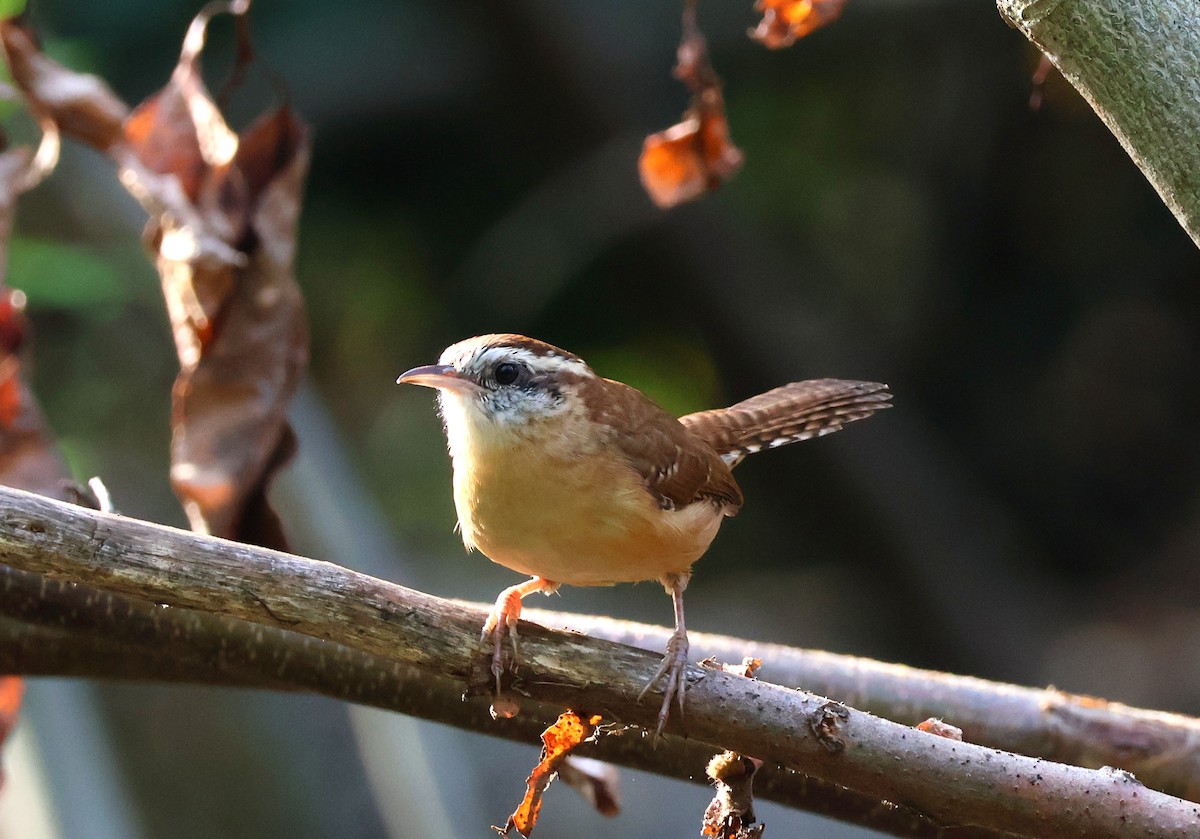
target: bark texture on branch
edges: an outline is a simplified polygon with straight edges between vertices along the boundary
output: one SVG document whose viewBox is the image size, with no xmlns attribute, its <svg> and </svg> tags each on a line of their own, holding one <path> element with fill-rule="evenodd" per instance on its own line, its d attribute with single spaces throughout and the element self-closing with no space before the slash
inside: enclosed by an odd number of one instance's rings
<svg viewBox="0 0 1200 839">
<path fill-rule="evenodd" d="M 915 725 L 932 716 L 961 728 L 967 742 L 1087 767 L 1115 766 L 1131 772 L 1150 787 L 1193 801 L 1200 801 L 1200 719 L 1171 713 L 1147 710 L 1049 688 L 1029 688 L 821 651 L 802 649 L 699 632 L 689 632 L 693 657 L 711 656 L 734 663 L 749 655 L 765 662 L 757 674 L 765 681 L 832 697 L 851 706 L 897 722 Z M 543 626 L 569 628 L 592 636 L 653 650 L 662 648 L 671 632 L 667 628 L 599 617 L 527 608 L 522 616 Z"/>
<path fill-rule="evenodd" d="M 1195 242 L 1200 246 L 1200 4 L 1193 0 L 997 0 L 1001 15 L 1041 49 L 1085 98 L 1136 163 Z"/>
<path fill-rule="evenodd" d="M 945 739 L 875 717 L 816 696 L 711 670 L 690 666 L 687 714 L 674 716 L 667 730 L 770 761 L 872 797 L 905 804 L 943 823 L 960 823 L 1032 836 L 1084 837 L 1189 836 L 1200 834 L 1200 807 L 1146 788 L 1127 772 L 1087 770 Z M 74 507 L 15 490 L 0 490 L 0 561 L 23 570 L 118 592 L 129 596 L 292 630 L 475 684 L 488 684 L 487 659 L 477 639 L 483 613 L 332 565 Z M 659 663 L 657 654 L 531 625 L 523 629 L 522 659 L 515 669 L 515 687 L 537 701 L 559 703 L 613 720 L 653 726 L 656 703 L 638 704 L 636 697 Z"/>
<path fill-rule="evenodd" d="M 484 734 L 533 745 L 540 742 L 540 733 L 561 713 L 561 707 L 526 701 L 520 714 L 509 720 L 493 720 L 489 712 L 490 697 L 463 698 L 463 683 L 339 645 L 280 629 L 156 604 L 62 582 L 0 565 L 0 673 L 147 680 L 304 691 L 398 712 Z M 943 839 L 949 826 L 932 821 L 909 808 L 882 801 L 770 764 L 764 764 L 755 780 L 755 796 L 908 839 Z M 578 754 L 683 780 L 704 783 L 700 770 L 718 748 L 698 741 L 673 738 L 649 750 L 639 736 L 606 736 L 577 748 Z M 1009 835 L 981 829 L 956 829 L 954 839 L 999 839 Z"/>
</svg>

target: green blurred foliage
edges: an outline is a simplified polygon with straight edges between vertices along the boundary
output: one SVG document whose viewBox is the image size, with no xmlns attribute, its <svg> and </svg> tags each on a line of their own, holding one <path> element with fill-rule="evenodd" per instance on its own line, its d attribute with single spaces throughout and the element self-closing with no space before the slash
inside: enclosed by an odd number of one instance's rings
<svg viewBox="0 0 1200 839">
<path fill-rule="evenodd" d="M 60 241 L 17 235 L 9 242 L 8 283 L 25 291 L 31 308 L 35 312 L 42 308 L 73 309 L 83 312 L 90 318 L 112 317 L 119 307 L 130 303 L 132 294 L 117 272 L 115 254 L 111 251 L 106 253 Z"/>
</svg>

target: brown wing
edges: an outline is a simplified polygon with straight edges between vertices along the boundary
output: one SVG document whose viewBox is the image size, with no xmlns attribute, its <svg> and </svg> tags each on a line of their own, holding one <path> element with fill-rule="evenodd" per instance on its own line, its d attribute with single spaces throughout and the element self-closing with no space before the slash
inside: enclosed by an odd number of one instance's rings
<svg viewBox="0 0 1200 839">
<path fill-rule="evenodd" d="M 679 419 L 682 426 L 709 445 L 732 468 L 748 454 L 831 433 L 840 429 L 846 423 L 869 416 L 877 411 L 890 407 L 891 392 L 881 383 L 825 379 L 819 379 L 787 384 L 729 407 L 690 414 Z"/>
<path fill-rule="evenodd" d="M 592 403 L 605 406 L 593 412 L 594 419 L 600 423 L 623 428 L 628 432 L 615 435 L 613 439 L 636 470 L 643 476 L 648 490 L 665 509 L 675 509 L 705 498 L 720 504 L 728 515 L 733 515 L 742 504 L 743 496 L 729 468 L 719 455 L 703 441 L 693 436 L 671 415 L 634 388 L 612 380 L 604 380 L 605 398 Z"/>
</svg>

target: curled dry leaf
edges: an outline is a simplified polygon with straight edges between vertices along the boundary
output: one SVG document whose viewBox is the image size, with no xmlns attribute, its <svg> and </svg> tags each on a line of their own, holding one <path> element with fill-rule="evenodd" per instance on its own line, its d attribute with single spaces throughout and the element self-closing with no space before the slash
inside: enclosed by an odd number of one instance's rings
<svg viewBox="0 0 1200 839">
<path fill-rule="evenodd" d="M 684 33 L 677 54 L 676 76 L 687 84 L 692 94 L 691 103 L 680 123 L 646 138 L 639 161 L 639 174 L 644 188 L 658 206 L 666 208 L 691 200 L 717 187 L 740 169 L 743 161 L 743 154 L 731 141 L 720 80 L 709 63 L 706 42 L 695 21 L 694 1 L 684 7 Z"/>
<path fill-rule="evenodd" d="M 33 34 L 16 19 L 0 20 L 0 37 L 13 80 L 24 96 L 27 106 L 34 115 L 50 117 L 64 135 L 71 136 L 100 150 L 106 150 L 121 139 L 121 125 L 129 110 L 103 81 L 93 75 L 77 73 L 62 66 L 42 53 Z"/>
<path fill-rule="evenodd" d="M 713 756 L 706 768 L 706 774 L 714 783 L 716 792 L 704 815 L 701 836 L 722 839 L 754 839 L 763 835 L 764 824 L 755 824 L 756 818 L 753 809 L 753 777 L 763 762 L 729 751 Z"/>
<path fill-rule="evenodd" d="M 644 187 L 656 206 L 667 208 L 692 200 L 717 187 L 740 169 L 743 161 L 741 152 L 731 143 L 723 106 L 718 109 L 693 110 L 683 121 L 664 131 L 649 135 L 645 140 L 639 162 L 639 174 Z"/>
<path fill-rule="evenodd" d="M 10 21 L 1 25 L 0 33 L 15 80 L 34 112 L 55 121 L 64 132 L 105 152 L 118 164 L 120 181 L 149 212 L 145 238 L 160 274 L 181 368 L 173 389 L 172 483 L 195 530 L 278 548 L 287 547 L 277 518 L 266 501 L 266 488 L 274 472 L 290 458 L 295 444 L 285 411 L 307 362 L 308 340 L 302 297 L 294 279 L 295 236 L 309 154 L 308 130 L 286 106 L 266 114 L 239 135 L 231 130 L 204 85 L 197 64 L 208 18 L 227 7 L 211 3 L 192 25 L 169 83 L 131 113 L 97 78 L 65 69 L 41 54 L 29 34 Z M 252 56 L 244 26 L 238 26 L 239 56 Z M 244 3 L 231 10 L 245 12 Z"/>
<path fill-rule="evenodd" d="M 797 40 L 832 22 L 840 16 L 846 0 L 756 0 L 755 9 L 763 13 L 763 18 L 749 35 L 771 49 L 787 48 Z"/>
<path fill-rule="evenodd" d="M 540 761 L 526 780 L 527 789 L 523 801 L 509 818 L 503 828 L 494 828 L 501 836 L 508 836 L 514 826 L 523 837 L 529 837 L 538 818 L 544 793 L 560 769 L 561 765 L 571 750 L 592 736 L 602 717 L 598 715 L 584 719 L 572 711 L 567 711 L 542 733 L 543 747 Z"/>
<path fill-rule="evenodd" d="M 195 50 L 186 48 L 168 86 L 143 104 L 126 121 L 124 132 L 131 157 L 122 176 L 136 196 L 144 191 L 151 214 L 146 237 L 160 273 L 181 366 L 173 391 L 172 483 L 195 530 L 279 548 L 287 547 L 281 526 L 266 500 L 267 483 L 294 452 L 294 438 L 286 419 L 287 406 L 306 365 L 308 339 L 302 297 L 294 278 L 295 235 L 309 155 L 307 130 L 286 106 L 264 115 L 239 136 L 230 130 L 200 79 Z M 180 201 L 181 191 L 189 212 L 181 217 L 169 210 Z"/>
</svg>

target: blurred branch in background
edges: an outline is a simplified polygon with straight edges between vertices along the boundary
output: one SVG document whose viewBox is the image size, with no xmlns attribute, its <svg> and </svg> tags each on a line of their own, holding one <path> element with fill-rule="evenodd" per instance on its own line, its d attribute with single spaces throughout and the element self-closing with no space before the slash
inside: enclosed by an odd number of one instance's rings
<svg viewBox="0 0 1200 839">
<path fill-rule="evenodd" d="M 164 604 L 291 630 L 415 667 L 420 673 L 478 686 L 490 684 L 486 656 L 480 657 L 474 629 L 481 613 L 330 565 L 85 510 L 17 491 L 2 490 L 6 513 L 0 524 L 0 555 L 13 567 Z M 709 669 L 697 672 L 685 720 L 672 722 L 669 730 L 779 764 L 849 788 L 878 801 L 903 801 L 937 822 L 1036 835 L 1120 836 L 1132 826 L 1182 836 L 1200 826 L 1194 808 L 1141 786 L 1131 775 L 1108 769 L 1098 773 L 961 743 L 947 749 L 945 741 L 813 696 Z M 536 700 L 602 711 L 606 718 L 652 726 L 656 709 L 630 700 L 657 664 L 655 655 L 588 638 L 526 627 L 514 688 Z M 34 586 L 33 577 L 13 573 L 7 582 L 15 588 Z M 38 598 L 15 596 L 30 616 L 39 613 Z M 121 631 L 137 635 L 148 627 L 144 615 Z M 1064 808 L 1052 817 L 1040 800 L 1044 797 Z M 1027 782 L 1039 789 L 1035 798 L 1025 796 Z M 100 614 L 95 602 L 85 623 Z M 127 607 L 131 617 L 147 604 Z"/>
<path fill-rule="evenodd" d="M 1195 242 L 1200 247 L 1200 107 L 1200 4 L 1189 0 L 997 0 L 1001 15 L 1042 50 L 1093 107 Z"/>
</svg>

